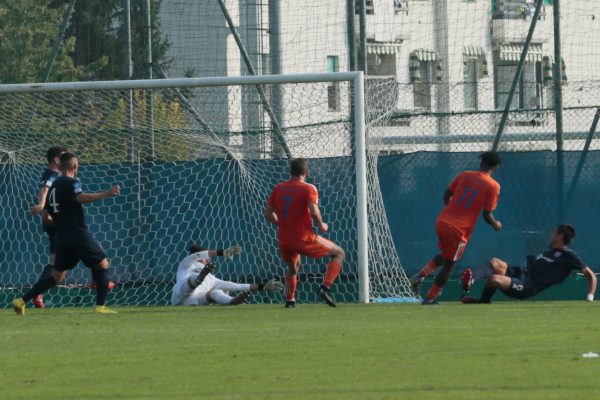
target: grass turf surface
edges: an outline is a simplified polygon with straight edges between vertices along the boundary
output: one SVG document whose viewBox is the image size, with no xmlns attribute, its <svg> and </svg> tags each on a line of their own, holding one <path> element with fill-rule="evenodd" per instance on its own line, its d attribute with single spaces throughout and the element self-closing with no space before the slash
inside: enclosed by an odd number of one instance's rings
<svg viewBox="0 0 600 400">
<path fill-rule="evenodd" d="M 25 317 L 18 317 L 10 310 L 1 310 L 0 399 L 270 399 L 553 399 L 600 398 L 600 358 L 582 358 L 583 353 L 600 351 L 600 306 L 583 302 L 502 302 L 489 305 L 464 305 L 449 303 L 431 307 L 416 305 L 340 305 L 335 309 L 320 305 L 300 305 L 295 310 L 276 305 L 243 305 L 239 307 L 183 307 L 117 308 L 117 315 L 96 315 L 88 308 L 29 310 Z"/>
</svg>

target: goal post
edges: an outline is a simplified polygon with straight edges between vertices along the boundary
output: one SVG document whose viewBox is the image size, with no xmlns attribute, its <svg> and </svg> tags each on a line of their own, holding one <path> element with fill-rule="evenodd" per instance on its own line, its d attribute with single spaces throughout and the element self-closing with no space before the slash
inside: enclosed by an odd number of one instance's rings
<svg viewBox="0 0 600 400">
<path fill-rule="evenodd" d="M 8 296 L 33 284 L 47 259 L 46 238 L 41 234 L 38 220 L 22 212 L 37 194 L 36 174 L 41 174 L 45 150 L 52 145 L 64 145 L 81 157 L 81 180 L 87 191 L 101 190 L 115 179 L 125 187 L 120 197 L 86 207 L 92 231 L 107 249 L 117 287 L 113 289 L 117 304 L 168 304 L 168 293 L 179 260 L 185 256 L 185 243 L 198 242 L 213 248 L 240 242 L 245 248 L 245 255 L 233 262 L 224 261 L 216 274 L 225 279 L 246 281 L 283 276 L 286 271 L 277 251 L 275 230 L 264 224 L 261 212 L 271 187 L 288 177 L 289 156 L 308 158 L 312 177 L 322 197 L 325 220 L 333 226 L 330 238 L 348 251 L 337 293 L 340 301 L 370 302 L 383 298 L 411 299 L 407 279 L 395 251 L 377 180 L 377 154 L 370 152 L 368 143 L 369 119 L 381 118 L 381 104 L 376 112 L 369 109 L 362 72 L 327 73 L 148 80 L 0 85 L 0 163 L 7 190 L 4 195 L 14 214 L 1 216 L 10 223 L 0 233 L 6 241 L 0 273 L 3 295 Z M 89 274 L 82 268 L 70 275 L 62 293 L 51 298 L 56 305 L 85 303 L 94 297 L 89 292 Z M 274 114 L 286 115 L 280 132 L 273 132 L 272 124 L 254 93 L 256 85 L 282 87 L 282 105 Z M 301 272 L 299 294 L 310 291 L 303 301 L 317 301 L 311 290 L 323 276 L 325 263 L 307 260 Z M 128 93 L 135 104 L 129 116 L 123 100 Z M 150 90 L 157 100 L 147 105 L 145 92 Z M 145 107 L 153 107 L 154 122 L 146 118 Z M 282 139 L 290 154 L 277 150 Z M 254 301 L 275 302 L 274 296 Z M 29 127 L 21 122 L 31 115 Z M 19 273 L 9 271 L 8 266 L 19 268 Z"/>
</svg>

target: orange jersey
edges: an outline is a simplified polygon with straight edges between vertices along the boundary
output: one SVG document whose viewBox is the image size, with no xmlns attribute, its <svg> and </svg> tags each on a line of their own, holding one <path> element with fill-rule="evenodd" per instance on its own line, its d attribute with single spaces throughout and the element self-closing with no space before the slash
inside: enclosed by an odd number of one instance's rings
<svg viewBox="0 0 600 400">
<path fill-rule="evenodd" d="M 312 185 L 297 179 L 291 179 L 276 186 L 272 192 L 268 200 L 268 205 L 274 209 L 278 218 L 278 235 L 279 243 L 295 243 L 315 240 L 316 236 L 312 228 L 312 221 L 308 207 L 310 203 L 318 204 L 318 190 Z"/>
<path fill-rule="evenodd" d="M 461 233 L 465 239 L 469 239 L 479 216 L 483 210 L 492 211 L 496 209 L 500 191 L 500 185 L 487 173 L 480 171 L 466 171 L 459 174 L 451 183 L 448 188 L 452 192 L 452 196 L 449 202 L 440 213 L 436 222 L 449 225 Z"/>
</svg>

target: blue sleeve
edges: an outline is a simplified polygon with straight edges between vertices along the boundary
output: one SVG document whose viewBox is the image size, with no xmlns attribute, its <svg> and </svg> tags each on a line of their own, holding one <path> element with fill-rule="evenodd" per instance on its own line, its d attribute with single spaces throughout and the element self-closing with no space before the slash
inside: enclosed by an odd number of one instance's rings
<svg viewBox="0 0 600 400">
<path fill-rule="evenodd" d="M 571 269 L 575 269 L 579 271 L 583 270 L 586 266 L 583 262 L 581 258 L 575 253 L 571 251 L 571 259 L 570 261 Z"/>
</svg>

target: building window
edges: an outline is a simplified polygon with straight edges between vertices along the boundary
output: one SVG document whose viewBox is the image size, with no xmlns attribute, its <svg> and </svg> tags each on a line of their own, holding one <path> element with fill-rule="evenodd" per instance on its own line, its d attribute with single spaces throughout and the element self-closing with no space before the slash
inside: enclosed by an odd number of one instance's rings
<svg viewBox="0 0 600 400">
<path fill-rule="evenodd" d="M 340 107 L 340 91 L 339 82 L 331 82 L 328 84 L 327 91 L 328 107 L 329 111 L 339 111 Z M 331 73 L 339 71 L 339 56 L 327 56 L 327 72 Z"/>
<path fill-rule="evenodd" d="M 464 110 L 477 110 L 478 95 L 477 91 L 478 87 L 478 58 L 467 58 L 464 62 Z"/>
<path fill-rule="evenodd" d="M 515 90 L 510 108 L 513 109 L 538 109 L 543 108 L 542 95 L 542 62 L 525 62 L 522 73 Z M 496 67 L 495 81 L 496 95 L 496 109 L 504 109 L 517 68 L 517 62 L 507 62 L 499 61 Z"/>
<path fill-rule="evenodd" d="M 366 0 L 365 3 L 365 14 L 370 15 L 374 15 L 374 0 Z M 355 14 L 360 14 L 361 4 L 361 0 L 355 0 Z"/>
<path fill-rule="evenodd" d="M 415 109 L 430 111 L 431 109 L 431 91 L 433 80 L 433 70 L 434 62 L 426 61 L 419 61 L 419 73 L 420 79 L 414 82 L 414 105 Z"/>
</svg>

